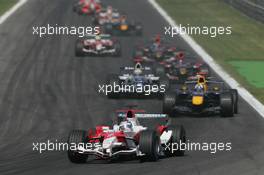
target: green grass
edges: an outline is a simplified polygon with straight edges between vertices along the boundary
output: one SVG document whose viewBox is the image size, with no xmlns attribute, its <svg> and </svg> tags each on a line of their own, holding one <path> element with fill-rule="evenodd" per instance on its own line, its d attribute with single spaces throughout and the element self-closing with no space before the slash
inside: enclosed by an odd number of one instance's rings
<svg viewBox="0 0 264 175">
<path fill-rule="evenodd" d="M 230 64 L 234 66 L 243 77 L 245 77 L 250 84 L 258 88 L 264 88 L 264 77 L 263 75 L 264 61 L 230 61 Z"/>
<path fill-rule="evenodd" d="M 15 4 L 18 0 L 0 0 L 0 15 L 1 15 L 7 10 Z"/>
<path fill-rule="evenodd" d="M 259 88 L 249 82 L 247 78 L 239 73 L 241 72 L 233 66 L 230 61 L 242 60 L 247 61 L 247 60 L 264 61 L 264 24 L 251 19 L 223 2 L 216 0 L 156 0 L 175 20 L 179 24 L 185 25 L 190 24 L 190 26 L 208 26 L 206 27 L 215 26 L 232 26 L 232 35 L 222 35 L 212 39 L 210 36 L 202 35 L 194 35 L 192 36 L 217 62 L 230 74 L 260 100 L 264 103 L 264 88 Z M 264 76 L 264 67 L 261 73 Z"/>
</svg>

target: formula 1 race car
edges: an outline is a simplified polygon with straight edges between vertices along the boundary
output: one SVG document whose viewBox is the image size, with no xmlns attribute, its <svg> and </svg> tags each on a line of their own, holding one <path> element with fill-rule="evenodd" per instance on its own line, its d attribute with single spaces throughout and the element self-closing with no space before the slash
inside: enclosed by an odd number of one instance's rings
<svg viewBox="0 0 264 175">
<path fill-rule="evenodd" d="M 107 55 L 114 56 L 121 56 L 121 46 L 119 42 L 115 39 L 113 39 L 110 35 L 106 34 L 101 34 L 97 35 L 88 35 L 85 37 L 81 39 L 78 39 L 76 43 L 75 54 L 75 55 L 79 57 L 82 56 L 103 56 Z"/>
<path fill-rule="evenodd" d="M 165 94 L 163 101 L 163 112 L 172 116 L 177 116 L 177 114 L 199 114 L 197 115 L 204 114 L 219 114 L 223 117 L 232 117 L 233 115 L 238 113 L 238 93 L 236 89 L 229 89 L 225 87 L 224 82 L 213 80 L 206 80 L 204 76 L 198 75 L 197 77 L 197 81 L 186 81 L 178 90 L 177 88 L 175 93 L 171 91 Z"/>
<path fill-rule="evenodd" d="M 143 110 L 136 110 L 128 109 L 127 111 L 123 110 L 117 113 L 117 118 L 122 118 L 122 120 L 118 119 L 120 122 L 115 124 L 112 126 L 97 126 L 93 129 L 83 130 L 74 130 L 69 134 L 68 141 L 68 145 L 70 145 L 70 149 L 68 151 L 68 157 L 71 162 L 76 163 L 85 163 L 90 156 L 97 158 L 95 159 L 110 160 L 117 159 L 122 157 L 138 159 L 142 161 L 157 161 L 160 157 L 183 156 L 185 151 L 183 145 L 186 141 L 185 131 L 182 125 L 168 125 L 170 124 L 159 125 L 153 129 L 147 127 L 140 124 L 140 119 L 146 119 L 151 120 L 159 118 L 167 118 L 167 115 L 163 114 L 151 114 L 141 113 L 137 112 Z M 177 144 L 177 148 L 172 145 Z"/>
<path fill-rule="evenodd" d="M 119 10 L 114 9 L 110 6 L 109 6 L 105 9 L 103 9 L 92 18 L 93 24 L 96 25 L 100 25 L 102 26 L 107 23 L 119 23 L 120 21 L 121 16 L 119 12 L 117 11 Z"/>
<path fill-rule="evenodd" d="M 103 27 L 104 28 L 104 32 L 109 34 L 121 36 L 141 36 L 143 31 L 143 27 L 142 26 L 139 22 L 129 21 L 127 20 L 126 16 L 122 15 L 119 20 L 112 21 L 108 22 L 105 23 Z"/>
<path fill-rule="evenodd" d="M 137 62 L 155 63 L 157 62 L 161 64 L 163 64 L 163 62 L 165 62 L 169 63 L 174 61 L 178 59 L 183 59 L 185 55 L 183 51 L 181 51 L 164 40 L 161 39 L 159 35 L 157 36 L 149 42 L 145 44 L 137 46 L 136 47 L 133 54 L 134 61 Z"/>
<path fill-rule="evenodd" d="M 114 74 L 110 74 L 107 80 L 107 85 L 111 86 L 112 87 L 112 91 L 107 94 L 109 98 L 130 97 L 134 98 L 137 97 L 146 97 L 144 98 L 153 97 L 162 97 L 167 89 L 169 88 L 169 79 L 165 76 L 160 76 L 159 71 L 160 69 L 156 68 L 156 70 L 154 70 L 149 67 L 144 67 L 139 63 L 138 63 L 133 67 L 127 67 L 121 68 L 120 74 L 118 75 Z"/>
<path fill-rule="evenodd" d="M 80 15 L 93 15 L 100 12 L 102 8 L 101 2 L 98 0 L 81 0 L 76 4 L 74 5 L 73 10 L 75 12 L 79 14 Z"/>
<path fill-rule="evenodd" d="M 171 62 L 170 63 L 164 61 L 160 63 L 163 65 L 164 65 L 165 69 L 166 76 L 170 79 L 170 82 L 179 83 L 183 83 L 188 80 L 191 80 L 196 79 L 197 75 L 202 75 L 206 77 L 210 76 L 209 67 L 206 65 L 200 62 L 193 62 L 193 60 L 188 60 L 188 61 L 181 59 Z"/>
</svg>

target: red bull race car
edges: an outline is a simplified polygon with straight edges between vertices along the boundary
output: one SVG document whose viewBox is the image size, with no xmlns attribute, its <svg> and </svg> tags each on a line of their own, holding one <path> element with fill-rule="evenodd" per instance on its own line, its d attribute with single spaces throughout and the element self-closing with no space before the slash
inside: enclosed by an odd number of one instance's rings
<svg viewBox="0 0 264 175">
<path fill-rule="evenodd" d="M 224 82 L 214 80 L 211 78 L 206 79 L 204 76 L 198 75 L 196 81 L 187 81 L 182 85 L 174 90 L 176 91 L 170 91 L 165 94 L 163 101 L 163 112 L 170 115 L 171 117 L 175 117 L 179 114 L 194 114 L 198 115 L 207 114 L 205 115 L 219 114 L 223 117 L 233 117 L 233 115 L 238 113 L 238 93 L 236 89 L 230 89 L 225 86 Z"/>
<path fill-rule="evenodd" d="M 185 129 L 180 125 L 170 125 L 167 123 L 163 125 L 158 125 L 152 129 L 142 125 L 139 120 L 142 119 L 151 120 L 161 118 L 167 118 L 167 115 L 163 114 L 148 114 L 143 110 L 127 109 L 117 110 L 117 122 L 112 126 L 96 126 L 95 128 L 86 130 L 74 130 L 69 134 L 68 143 L 71 149 L 68 150 L 68 157 L 71 162 L 76 163 L 85 163 L 88 158 L 89 157 L 97 159 L 110 160 L 126 157 L 139 159 L 142 161 L 156 161 L 163 156 L 184 156 L 184 149 L 179 145 L 186 142 Z"/>
</svg>

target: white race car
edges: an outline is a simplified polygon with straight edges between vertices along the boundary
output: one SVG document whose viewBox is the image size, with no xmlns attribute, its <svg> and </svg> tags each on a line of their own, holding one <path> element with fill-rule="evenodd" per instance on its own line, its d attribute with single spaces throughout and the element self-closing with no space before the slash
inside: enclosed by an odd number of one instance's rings
<svg viewBox="0 0 264 175">
<path fill-rule="evenodd" d="M 185 131 L 183 127 L 179 125 L 172 126 L 167 124 L 163 125 L 158 125 L 155 129 L 151 129 L 145 126 L 141 125 L 138 119 L 158 119 L 162 118 L 167 120 L 167 115 L 163 114 L 146 114 L 143 110 L 127 109 L 117 111 L 117 123 L 112 126 L 114 127 L 106 126 L 98 126 L 94 129 L 89 129 L 88 131 L 76 130 L 72 131 L 69 136 L 68 143 L 70 145 L 77 145 L 75 150 L 72 149 L 68 151 L 68 157 L 71 162 L 78 163 L 86 162 L 88 155 L 94 155 L 98 158 L 105 159 L 112 159 L 123 155 L 131 157 L 133 156 L 141 160 L 156 161 L 162 156 L 184 156 L 184 149 L 182 149 L 181 144 L 184 144 L 186 140 L 185 135 Z"/>
<path fill-rule="evenodd" d="M 121 46 L 118 40 L 112 38 L 110 35 L 106 34 L 102 34 L 98 35 L 89 35 L 85 37 L 82 39 L 78 39 L 76 43 L 75 54 L 77 56 L 90 56 L 90 55 L 94 56 L 98 55 L 99 56 L 107 55 L 112 56 L 120 56 L 121 54 Z"/>
</svg>

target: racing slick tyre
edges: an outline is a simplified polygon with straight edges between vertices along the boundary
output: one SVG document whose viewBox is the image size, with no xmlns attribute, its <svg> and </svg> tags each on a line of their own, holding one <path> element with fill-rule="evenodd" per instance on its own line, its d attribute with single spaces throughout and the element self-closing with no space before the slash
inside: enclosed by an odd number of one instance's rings
<svg viewBox="0 0 264 175">
<path fill-rule="evenodd" d="M 162 93 L 165 93 L 170 87 L 170 81 L 167 77 L 163 75 L 163 76 L 160 77 L 159 84 L 160 86 L 164 86 L 165 92 Z"/>
<path fill-rule="evenodd" d="M 79 6 L 78 5 L 74 5 L 73 8 L 73 12 L 77 12 L 77 10 Z"/>
<path fill-rule="evenodd" d="M 121 56 L 121 45 L 118 41 L 114 46 L 115 52 L 114 51 L 114 56 L 119 57 Z"/>
<path fill-rule="evenodd" d="M 138 22 L 132 21 L 130 23 L 130 27 L 132 31 L 132 33 L 136 36 L 142 36 L 143 31 L 142 24 Z"/>
<path fill-rule="evenodd" d="M 144 160 L 151 161 L 156 161 L 159 159 L 159 155 L 160 139 L 156 131 L 149 130 L 145 130 L 140 133 L 139 146 L 139 150 L 145 155 L 141 157 L 141 160 L 144 161 Z"/>
<path fill-rule="evenodd" d="M 233 97 L 232 93 L 228 92 L 223 92 L 220 96 L 220 112 L 222 117 L 233 117 L 234 112 L 234 108 Z"/>
<path fill-rule="evenodd" d="M 173 115 L 173 108 L 176 102 L 176 96 L 173 92 L 169 92 L 165 94 L 163 100 L 163 113 L 168 114 L 171 118 Z"/>
<path fill-rule="evenodd" d="M 80 8 L 82 7 L 78 8 L 76 12 L 77 12 L 77 14 L 81 16 L 82 15 L 84 15 L 83 11 L 82 13 L 82 8 Z"/>
<path fill-rule="evenodd" d="M 156 66 L 155 70 L 156 76 L 165 76 L 166 72 L 165 73 L 165 68 L 163 66 L 157 65 L 159 66 Z"/>
<path fill-rule="evenodd" d="M 84 45 L 82 41 L 83 40 L 77 40 L 75 48 L 75 54 L 77 57 L 81 57 L 84 56 L 84 52 L 83 51 Z"/>
<path fill-rule="evenodd" d="M 99 23 L 97 19 L 97 17 L 92 17 L 92 23 L 95 25 L 99 25 Z"/>
<path fill-rule="evenodd" d="M 110 34 L 112 35 L 113 33 L 113 28 L 112 24 L 106 24 L 105 27 L 105 33 Z"/>
<path fill-rule="evenodd" d="M 119 93 L 114 92 L 113 88 L 117 85 L 119 85 L 119 82 L 118 75 L 114 74 L 110 74 L 107 79 L 107 85 L 111 85 L 112 89 L 112 91 L 108 94 L 107 94 L 109 98 L 117 98 L 119 97 Z"/>
<path fill-rule="evenodd" d="M 238 91 L 236 89 L 232 89 L 229 91 L 231 91 L 233 99 L 234 107 L 234 113 L 237 114 L 238 114 Z"/>
<path fill-rule="evenodd" d="M 204 65 L 200 67 L 200 73 L 201 73 L 206 76 L 209 77 L 211 76 L 210 70 L 208 66 L 207 66 Z"/>
<path fill-rule="evenodd" d="M 185 150 L 184 146 L 182 145 L 186 143 L 186 133 L 184 127 L 181 125 L 169 125 L 167 129 L 167 131 L 172 131 L 171 137 L 167 144 L 167 145 L 164 152 L 166 156 L 170 157 L 175 156 L 184 156 Z M 175 149 L 175 145 L 177 145 L 176 150 L 173 149 Z"/>
<path fill-rule="evenodd" d="M 136 36 L 142 36 L 143 32 L 143 28 L 141 24 L 137 23 L 135 26 L 135 32 Z"/>
<path fill-rule="evenodd" d="M 83 144 L 85 142 L 86 136 L 86 132 L 82 130 L 74 130 L 69 134 L 68 141 L 68 145 L 70 145 L 75 144 L 73 145 Z M 88 157 L 88 155 L 87 154 L 83 154 L 79 153 L 75 150 L 68 149 L 68 157 L 71 162 L 76 163 L 85 163 Z"/>
<path fill-rule="evenodd" d="M 133 57 L 135 58 L 139 57 L 143 57 L 144 56 L 144 52 L 143 51 L 139 49 L 135 49 L 133 52 Z"/>
</svg>

